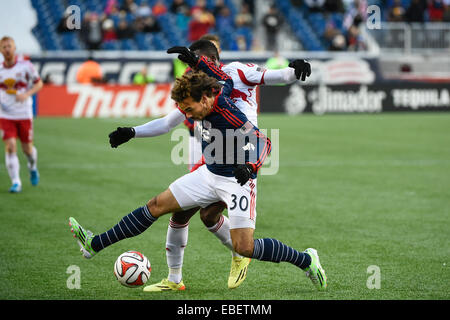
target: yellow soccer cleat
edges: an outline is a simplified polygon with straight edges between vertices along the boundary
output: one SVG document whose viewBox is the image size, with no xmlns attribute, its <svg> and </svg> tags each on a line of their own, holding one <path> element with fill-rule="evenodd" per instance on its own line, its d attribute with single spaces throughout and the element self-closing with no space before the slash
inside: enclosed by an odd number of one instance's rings
<svg viewBox="0 0 450 320">
<path fill-rule="evenodd" d="M 233 288 L 237 288 L 245 279 L 247 274 L 248 266 L 251 260 L 250 258 L 242 257 L 243 258 L 236 257 L 232 257 L 231 269 L 230 272 L 228 280 L 228 288 L 233 289 Z"/>
<path fill-rule="evenodd" d="M 168 278 L 164 278 L 161 282 L 147 286 L 144 287 L 143 291 L 146 292 L 152 292 L 173 291 L 181 291 L 185 290 L 185 286 L 182 280 L 179 284 L 176 283 L 168 280 Z"/>
</svg>

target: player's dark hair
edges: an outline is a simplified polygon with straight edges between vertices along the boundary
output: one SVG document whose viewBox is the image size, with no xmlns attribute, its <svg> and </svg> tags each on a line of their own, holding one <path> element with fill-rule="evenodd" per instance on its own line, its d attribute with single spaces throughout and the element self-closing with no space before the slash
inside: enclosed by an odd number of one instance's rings
<svg viewBox="0 0 450 320">
<path fill-rule="evenodd" d="M 220 61 L 219 53 L 218 52 L 217 48 L 211 41 L 207 40 L 198 40 L 191 44 L 190 48 L 189 49 L 200 55 L 202 55 L 214 60 L 219 61 Z"/>
<path fill-rule="evenodd" d="M 187 98 L 191 97 L 194 101 L 199 102 L 203 95 L 210 97 L 220 91 L 221 86 L 216 79 L 209 76 L 201 71 L 196 71 L 194 72 L 187 73 L 180 77 L 177 78 L 171 92 L 171 98 L 177 102 L 181 102 Z"/>
</svg>

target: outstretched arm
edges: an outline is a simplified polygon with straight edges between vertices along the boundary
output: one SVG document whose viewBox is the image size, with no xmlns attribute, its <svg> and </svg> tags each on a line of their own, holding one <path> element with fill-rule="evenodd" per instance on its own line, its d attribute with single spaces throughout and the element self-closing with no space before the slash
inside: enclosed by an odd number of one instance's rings
<svg viewBox="0 0 450 320">
<path fill-rule="evenodd" d="M 161 135 L 167 133 L 181 123 L 186 119 L 185 115 L 177 108 L 176 108 L 164 117 L 153 120 L 146 123 L 142 125 L 134 127 L 135 133 L 135 138 L 144 137 L 152 137 Z"/>
<path fill-rule="evenodd" d="M 120 145 L 128 141 L 133 138 L 142 137 L 152 137 L 161 135 L 166 133 L 181 123 L 186 119 L 184 114 L 177 108 L 169 113 L 169 114 L 161 118 L 153 120 L 142 125 L 134 127 L 119 127 L 114 131 L 109 134 L 109 141 L 112 148 L 116 148 Z"/>
<path fill-rule="evenodd" d="M 295 70 L 292 68 L 288 67 L 286 68 L 275 70 L 266 70 L 266 71 L 264 75 L 264 83 L 262 84 L 268 85 L 285 84 L 289 84 L 294 82 L 298 80 L 297 79 L 295 75 Z"/>
<path fill-rule="evenodd" d="M 264 84 L 268 85 L 283 84 L 289 84 L 301 79 L 302 81 L 306 81 L 306 77 L 309 77 L 311 73 L 311 67 L 309 63 L 305 60 L 293 60 L 289 65 L 289 67 L 277 70 L 266 70 L 264 74 Z"/>
</svg>

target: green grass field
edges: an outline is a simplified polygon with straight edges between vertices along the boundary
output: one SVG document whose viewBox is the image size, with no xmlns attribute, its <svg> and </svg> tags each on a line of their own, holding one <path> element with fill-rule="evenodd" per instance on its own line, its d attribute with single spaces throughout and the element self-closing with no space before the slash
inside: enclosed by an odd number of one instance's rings
<svg viewBox="0 0 450 320">
<path fill-rule="evenodd" d="M 35 141 L 39 152 L 40 186 L 31 188 L 24 158 L 20 152 L 23 190 L 22 194 L 8 194 L 10 184 L 2 156 L 0 168 L 0 299 L 87 299 L 145 299 L 291 300 L 324 299 L 449 299 L 450 261 L 450 113 L 401 113 L 397 114 L 302 116 L 297 117 L 261 114 L 260 128 L 279 128 L 280 169 L 277 175 L 259 177 L 256 237 L 274 237 L 297 249 L 317 248 L 329 280 L 327 292 L 317 292 L 302 271 L 287 263 L 277 264 L 252 260 L 246 281 L 236 290 L 226 289 L 231 255 L 223 245 L 203 227 L 198 216 L 194 216 L 190 224 L 189 243 L 185 253 L 183 275 L 187 288 L 186 292 L 145 293 L 141 290 L 122 287 L 113 276 L 113 264 L 118 255 L 127 250 L 138 250 L 148 256 L 152 264 L 151 282 L 156 282 L 167 276 L 165 241 L 169 215 L 163 217 L 142 235 L 113 245 L 90 260 L 83 259 L 68 227 L 68 216 L 74 216 L 85 227 L 95 232 L 104 232 L 125 215 L 168 187 L 171 182 L 186 172 L 186 166 L 171 164 L 170 153 L 176 142 L 170 140 L 170 135 L 149 139 L 135 139 L 117 149 L 110 149 L 107 134 L 118 126 L 129 126 L 144 123 L 147 119 L 63 119 L 39 118 L 35 120 Z M 68 266 L 77 265 L 81 271 L 81 289 L 67 289 Z M 368 289 L 368 266 L 380 267 L 381 280 L 379 289 Z"/>
</svg>

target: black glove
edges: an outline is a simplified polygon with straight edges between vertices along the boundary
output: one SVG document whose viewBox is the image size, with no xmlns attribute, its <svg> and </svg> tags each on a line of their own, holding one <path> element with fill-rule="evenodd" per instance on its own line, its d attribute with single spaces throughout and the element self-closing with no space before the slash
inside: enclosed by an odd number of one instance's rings
<svg viewBox="0 0 450 320">
<path fill-rule="evenodd" d="M 233 173 L 238 183 L 242 186 L 250 179 L 253 172 L 253 169 L 251 165 L 249 164 L 239 164 L 241 165 L 237 165 Z"/>
<path fill-rule="evenodd" d="M 305 81 L 307 76 L 308 77 L 309 77 L 311 73 L 311 65 L 305 60 L 298 59 L 291 62 L 290 62 L 288 66 L 295 69 L 295 74 L 297 79 L 301 79 L 301 81 Z"/>
<path fill-rule="evenodd" d="M 130 127 L 118 127 L 117 129 L 109 134 L 109 141 L 112 148 L 116 148 L 120 145 L 128 141 L 135 136 L 135 132 L 134 128 Z"/>
<path fill-rule="evenodd" d="M 176 47 L 172 47 L 167 50 L 167 53 L 171 54 L 172 53 L 179 53 L 178 58 L 182 61 L 186 63 L 191 67 L 196 67 L 200 58 L 199 56 L 189 49 L 187 47 L 175 46 Z"/>
</svg>

